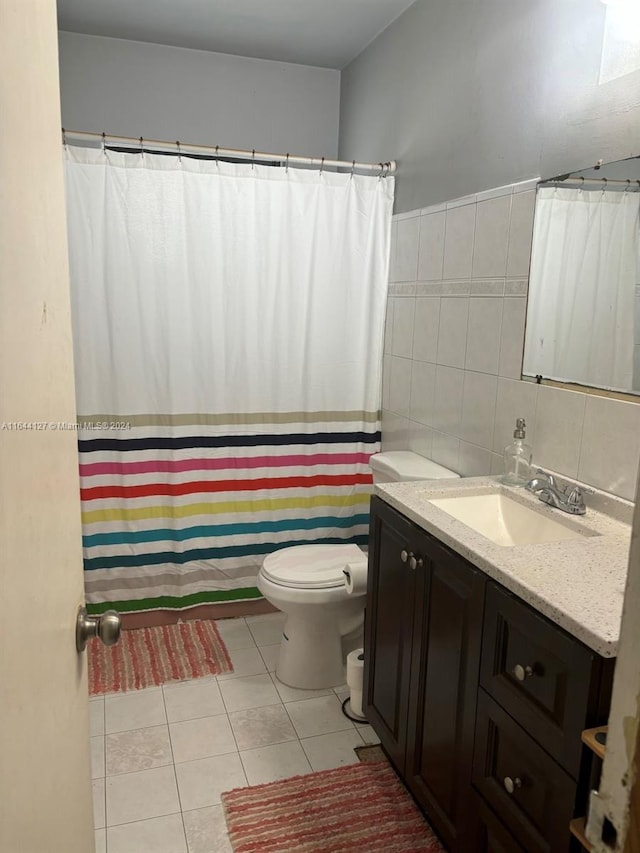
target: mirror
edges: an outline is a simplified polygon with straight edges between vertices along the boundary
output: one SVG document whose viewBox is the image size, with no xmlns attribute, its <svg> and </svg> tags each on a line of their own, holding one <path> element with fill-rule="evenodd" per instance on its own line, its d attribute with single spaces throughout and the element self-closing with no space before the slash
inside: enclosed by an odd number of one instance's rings
<svg viewBox="0 0 640 853">
<path fill-rule="evenodd" d="M 542 181 L 537 186 L 523 368 L 523 378 L 534 378 L 640 395 L 640 156 Z"/>
</svg>

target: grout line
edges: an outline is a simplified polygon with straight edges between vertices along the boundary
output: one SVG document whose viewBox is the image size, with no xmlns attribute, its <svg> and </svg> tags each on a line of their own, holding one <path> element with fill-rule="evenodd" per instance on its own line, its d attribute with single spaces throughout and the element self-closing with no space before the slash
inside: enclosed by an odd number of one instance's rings
<svg viewBox="0 0 640 853">
<path fill-rule="evenodd" d="M 170 725 L 168 720 L 168 716 L 164 691 L 164 685 L 161 685 L 162 699 L 166 725 L 170 748 L 171 762 L 178 801 L 179 810 L 186 850 L 190 850 L 187 837 L 180 791 L 177 775 L 176 765 L 173 747 L 172 737 Z"/>
</svg>

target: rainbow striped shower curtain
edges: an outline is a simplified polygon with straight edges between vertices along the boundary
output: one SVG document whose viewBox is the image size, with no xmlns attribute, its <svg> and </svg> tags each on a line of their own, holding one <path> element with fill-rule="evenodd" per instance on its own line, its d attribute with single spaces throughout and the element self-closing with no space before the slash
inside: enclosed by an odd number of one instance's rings
<svg viewBox="0 0 640 853">
<path fill-rule="evenodd" d="M 86 597 L 93 612 L 113 607 L 125 612 L 259 597 L 255 577 L 265 554 L 294 543 L 366 541 L 371 481 L 367 461 L 379 449 L 382 343 L 394 179 L 137 154 L 68 147 L 66 167 Z"/>
</svg>

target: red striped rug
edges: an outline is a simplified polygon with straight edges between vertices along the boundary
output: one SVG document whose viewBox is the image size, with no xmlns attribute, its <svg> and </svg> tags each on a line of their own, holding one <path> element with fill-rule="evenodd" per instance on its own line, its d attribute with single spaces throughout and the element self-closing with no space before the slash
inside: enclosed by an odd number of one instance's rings
<svg viewBox="0 0 640 853">
<path fill-rule="evenodd" d="M 227 673 L 234 671 L 228 652 L 213 621 L 205 620 L 192 620 L 171 625 L 123 631 L 117 644 L 108 648 L 95 638 L 88 643 L 89 695 L 136 690 L 169 682 Z"/>
<path fill-rule="evenodd" d="M 387 762 L 362 763 L 252 787 L 236 789 L 222 794 L 229 835 L 235 853 L 351 853 L 358 851 L 373 853 L 443 853 L 444 849 Z"/>
</svg>

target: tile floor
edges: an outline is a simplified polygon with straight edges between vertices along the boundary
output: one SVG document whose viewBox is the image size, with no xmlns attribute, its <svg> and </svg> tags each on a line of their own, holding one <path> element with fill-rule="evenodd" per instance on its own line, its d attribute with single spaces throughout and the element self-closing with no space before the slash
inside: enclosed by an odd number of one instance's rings
<svg viewBox="0 0 640 853">
<path fill-rule="evenodd" d="M 349 692 L 346 687 L 314 691 L 292 689 L 277 681 L 274 672 L 283 620 L 281 613 L 239 619 L 222 620 L 217 623 L 234 665 L 234 674 L 181 682 L 124 694 L 114 694 L 90 699 L 94 807 L 97 853 L 229 853 L 230 849 L 220 796 L 223 791 L 357 762 L 354 746 L 379 742 L 371 726 L 354 724 L 341 713 L 341 702 Z"/>
</svg>

